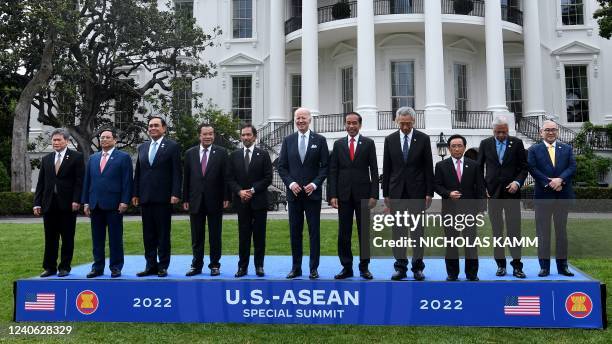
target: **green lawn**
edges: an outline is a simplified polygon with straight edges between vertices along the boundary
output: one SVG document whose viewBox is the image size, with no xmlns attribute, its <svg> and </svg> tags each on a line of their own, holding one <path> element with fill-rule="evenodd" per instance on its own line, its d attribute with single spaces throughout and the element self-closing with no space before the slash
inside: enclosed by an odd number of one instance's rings
<svg viewBox="0 0 612 344">
<path fill-rule="evenodd" d="M 122 343 L 144 343 L 165 342 L 182 343 L 205 342 L 217 343 L 236 342 L 331 342 L 335 343 L 372 342 L 438 342 L 445 343 L 468 342 L 490 343 L 505 342 L 551 342 L 562 343 L 579 342 L 612 343 L 612 336 L 608 330 L 557 330 L 429 327 L 343 326 L 252 325 L 226 324 L 136 324 L 114 323 L 74 323 L 72 335 L 60 337 L 8 337 L 8 327 L 12 325 L 13 303 L 13 280 L 34 276 L 40 273 L 43 248 L 42 224 L 0 224 L 0 342 L 11 340 L 82 343 L 87 342 Z M 268 220 L 267 255 L 290 255 L 288 226 L 286 220 Z M 612 258 L 583 258 L 570 260 L 573 264 L 594 277 L 610 285 L 612 281 Z M 91 262 L 91 242 L 88 224 L 78 224 L 76 237 L 74 265 Z M 173 254 L 190 254 L 189 222 L 184 221 L 173 222 L 172 242 Z M 610 241 L 609 220 L 571 220 L 569 228 L 576 228 L 577 238 L 589 231 L 597 230 L 606 243 Z M 321 255 L 336 255 L 337 221 L 321 221 Z M 130 222 L 125 225 L 125 253 L 139 255 L 143 253 L 141 227 L 140 223 Z M 224 222 L 223 251 L 227 254 L 237 254 L 237 221 L 228 220 Z M 609 322 L 612 308 L 608 302 L 607 309 Z M 610 250 L 610 246 L 602 245 L 597 250 Z M 526 227 L 532 226 L 532 220 L 524 221 Z M 612 295 L 609 289 L 608 298 Z"/>
</svg>

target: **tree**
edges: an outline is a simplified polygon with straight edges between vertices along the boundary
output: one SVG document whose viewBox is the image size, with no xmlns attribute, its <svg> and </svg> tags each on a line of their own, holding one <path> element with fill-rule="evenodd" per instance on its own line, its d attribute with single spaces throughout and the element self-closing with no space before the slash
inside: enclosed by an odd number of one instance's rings
<svg viewBox="0 0 612 344">
<path fill-rule="evenodd" d="M 168 11 L 158 8 L 157 1 L 143 0 L 26 0 L 24 7 L 42 3 L 57 3 L 61 10 L 41 28 L 33 24 L 41 18 L 29 10 L 18 15 L 27 17 L 26 24 L 20 23 L 23 35 L 9 27 L 13 39 L 23 43 L 24 48 L 16 58 L 16 51 L 4 49 L 5 54 L 21 62 L 14 65 L 42 65 L 31 61 L 42 61 L 43 55 L 31 53 L 40 49 L 40 41 L 52 45 L 52 76 L 43 89 L 28 103 L 26 98 L 18 103 L 29 110 L 31 104 L 38 112 L 38 121 L 49 126 L 67 128 L 76 142 L 76 146 L 87 158 L 97 144 L 95 138 L 100 129 L 114 124 L 120 128 L 120 145 L 132 145 L 140 141 L 145 127 L 144 118 L 150 111 L 143 105 L 143 98 L 152 93 L 172 92 L 171 83 L 175 78 L 187 75 L 193 80 L 215 76 L 214 64 L 205 61 L 202 56 L 205 49 L 214 45 L 213 41 L 221 31 L 216 27 L 212 29 L 212 34 L 206 34 L 201 28 L 196 26 L 193 18 L 174 11 L 173 2 L 167 2 Z M 13 140 L 26 142 L 27 138 L 14 136 Z M 9 15 L 7 21 L 20 22 Z"/>
<path fill-rule="evenodd" d="M 598 0 L 599 4 L 600 4 L 600 8 L 595 11 L 592 18 L 596 18 L 599 26 L 599 33 L 602 38 L 610 39 L 612 32 L 612 0 Z"/>
</svg>

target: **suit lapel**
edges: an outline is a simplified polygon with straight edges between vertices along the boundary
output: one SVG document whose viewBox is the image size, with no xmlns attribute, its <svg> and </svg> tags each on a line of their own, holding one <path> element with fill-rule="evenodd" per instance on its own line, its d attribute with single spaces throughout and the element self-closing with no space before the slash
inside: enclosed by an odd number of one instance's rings
<svg viewBox="0 0 612 344">
<path fill-rule="evenodd" d="M 363 137 L 364 136 L 360 135 L 358 140 L 355 143 L 355 149 L 354 158 L 353 162 L 357 161 L 358 155 L 360 154 L 363 143 Z M 344 146 L 348 148 L 348 137 L 347 139 L 347 145 Z"/>
<path fill-rule="evenodd" d="M 311 130 L 309 136 L 308 141 L 306 147 L 306 151 L 303 163 L 302 164 L 302 165 L 306 164 L 310 154 L 310 147 L 317 144 L 315 141 L 315 137 L 313 132 Z M 299 141 L 298 143 L 298 156 L 299 154 Z M 299 140 L 299 135 L 298 137 L 298 142 Z"/>
<path fill-rule="evenodd" d="M 161 141 L 154 157 L 153 164 L 154 165 L 156 165 L 158 160 L 162 155 L 165 151 L 166 147 L 165 139 L 163 137 Z"/>
<path fill-rule="evenodd" d="M 113 163 L 117 154 L 116 153 L 117 149 L 115 147 L 112 152 L 110 156 L 108 156 L 104 169 L 101 174 L 105 174 L 109 169 Z M 100 152 L 100 161 L 101 159 L 102 154 Z M 99 167 L 99 164 L 98 165 Z"/>
<path fill-rule="evenodd" d="M 68 163 L 68 161 L 71 155 L 71 152 L 68 148 L 65 153 L 57 173 L 56 172 L 56 176 L 60 176 L 60 175 L 64 169 L 64 168 Z M 53 156 L 52 163 L 52 167 L 54 173 L 55 171 L 55 153 L 56 155 L 55 151 Z"/>
<path fill-rule="evenodd" d="M 143 154 L 145 162 L 149 168 L 151 165 L 149 162 L 149 150 L 151 143 L 151 141 L 148 141 L 141 146 L 143 150 L 142 154 Z"/>
</svg>

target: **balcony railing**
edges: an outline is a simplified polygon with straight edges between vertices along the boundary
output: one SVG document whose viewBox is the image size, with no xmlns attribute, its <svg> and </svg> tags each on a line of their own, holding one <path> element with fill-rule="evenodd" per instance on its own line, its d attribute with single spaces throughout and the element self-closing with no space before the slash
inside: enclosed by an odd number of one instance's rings
<svg viewBox="0 0 612 344">
<path fill-rule="evenodd" d="M 313 130 L 318 133 L 337 132 L 344 131 L 345 127 L 344 113 L 336 114 L 321 115 L 313 117 Z"/>
<path fill-rule="evenodd" d="M 457 0 L 442 0 L 442 14 L 454 14 L 474 16 L 485 17 L 485 2 L 483 1 Z"/>
<path fill-rule="evenodd" d="M 612 150 L 612 141 L 606 129 L 594 129 L 587 133 L 587 142 L 593 150 Z"/>
<path fill-rule="evenodd" d="M 493 118 L 492 112 L 488 111 L 469 111 L 451 110 L 452 129 L 490 129 Z"/>
<path fill-rule="evenodd" d="M 503 5 L 501 6 L 502 16 L 502 20 L 516 24 L 522 26 L 523 24 L 523 16 L 522 11 L 513 7 L 505 6 L 507 5 Z"/>
<path fill-rule="evenodd" d="M 298 30 L 302 28 L 302 17 L 292 17 L 285 21 L 285 35 Z"/>
<path fill-rule="evenodd" d="M 380 130 L 398 129 L 397 125 L 395 122 L 395 111 L 378 111 L 377 115 L 378 119 L 378 124 L 377 128 Z M 425 129 L 424 110 L 416 110 L 416 116 L 414 126 L 414 128 L 419 129 Z"/>
<path fill-rule="evenodd" d="M 357 18 L 357 1 L 351 1 L 353 2 L 338 3 L 331 5 L 320 7 L 318 9 L 318 24 L 332 21 L 337 20 L 349 18 Z"/>
<path fill-rule="evenodd" d="M 408 14 L 423 13 L 423 0 L 374 0 L 374 14 L 377 15 L 402 14 Z"/>
</svg>

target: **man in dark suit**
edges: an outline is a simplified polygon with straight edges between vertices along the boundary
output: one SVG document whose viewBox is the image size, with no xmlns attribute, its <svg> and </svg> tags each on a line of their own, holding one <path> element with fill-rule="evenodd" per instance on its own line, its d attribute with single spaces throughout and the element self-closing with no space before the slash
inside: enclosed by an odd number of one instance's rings
<svg viewBox="0 0 612 344">
<path fill-rule="evenodd" d="M 540 132 L 543 141 L 530 147 L 528 151 L 528 159 L 529 171 L 535 179 L 534 205 L 535 209 L 536 230 L 538 237 L 538 252 L 540 267 L 539 277 L 547 277 L 550 273 L 551 216 L 554 223 L 556 243 L 556 263 L 558 273 L 565 276 L 575 275 L 569 270 L 567 261 L 568 247 L 566 225 L 567 225 L 568 209 L 571 201 L 575 196 L 572 186 L 572 180 L 576 172 L 576 164 L 572 147 L 557 140 L 558 126 L 554 121 L 547 120 L 543 122 Z"/>
<path fill-rule="evenodd" d="M 433 165 L 431 145 L 429 136 L 413 128 L 416 115 L 415 111 L 409 107 L 403 107 L 397 110 L 395 120 L 400 130 L 387 136 L 384 142 L 383 175 L 382 188 L 386 206 L 394 212 L 407 210 L 411 213 L 419 213 L 427 209 L 431 204 L 433 193 Z M 415 280 L 420 281 L 425 279 L 423 272 L 425 265 L 423 261 L 424 251 L 419 238 L 423 237 L 424 231 L 422 225 L 417 225 L 410 233 L 410 238 L 418 244 L 413 248 L 412 265 L 412 270 Z M 392 277 L 393 280 L 400 280 L 407 277 L 407 270 L 406 247 L 402 248 L 394 248 L 393 253 L 396 260 L 394 265 L 395 271 Z M 393 230 L 394 236 L 406 236 L 407 234 L 397 228 Z"/>
<path fill-rule="evenodd" d="M 146 266 L 142 272 L 137 273 L 138 278 L 156 274 L 160 277 L 166 277 L 171 255 L 171 225 L 172 207 L 179 202 L 182 175 L 180 157 L 180 147 L 176 142 L 165 137 L 167 126 L 165 120 L 160 117 L 150 117 L 148 124 L 148 132 L 151 140 L 139 146 L 135 169 L 133 206 L 141 206 L 141 208 Z"/>
<path fill-rule="evenodd" d="M 467 141 L 462 135 L 452 135 L 448 140 L 448 145 L 450 149 L 451 157 L 437 163 L 435 169 L 435 191 L 443 198 L 442 205 L 442 216 L 449 214 L 453 216 L 460 215 L 474 215 L 478 212 L 484 210 L 485 187 L 482 172 L 475 160 L 464 157 Z M 477 236 L 477 229 L 475 225 L 467 226 L 462 229 L 458 226 L 445 227 L 445 234 L 447 238 L 455 238 L 461 235 L 468 239 L 468 243 L 465 247 L 465 273 L 468 281 L 478 281 L 478 258 L 477 247 L 470 245 Z M 459 272 L 459 256 L 458 247 L 453 244 L 446 244 L 446 257 L 447 281 L 457 281 Z"/>
<path fill-rule="evenodd" d="M 327 176 L 329 155 L 326 139 L 322 136 L 313 132 L 309 128 L 311 121 L 311 115 L 309 110 L 305 108 L 300 108 L 295 111 L 294 120 L 298 131 L 284 138 L 281 149 L 278 165 L 279 174 L 287 188 L 287 198 L 289 210 L 289 220 L 292 256 L 292 268 L 286 278 L 294 278 L 302 275 L 302 242 L 304 219 L 305 214 L 308 225 L 310 244 L 310 279 L 319 278 L 318 269 L 320 254 L 320 216 L 322 196 L 322 185 Z"/>
<path fill-rule="evenodd" d="M 43 263 L 43 271 L 39 277 L 46 277 L 54 275 L 59 269 L 58 277 L 64 277 L 68 275 L 71 269 L 71 263 L 73 255 L 76 220 L 76 213 L 80 207 L 80 198 L 82 187 L 84 168 L 83 154 L 67 148 L 69 133 L 63 129 L 55 129 L 51 134 L 52 145 L 54 152 L 48 154 L 42 158 L 35 194 L 33 211 L 36 216 L 43 216 L 45 239 L 45 245 Z M 57 262 L 60 237 L 62 242 L 59 266 Z"/>
<path fill-rule="evenodd" d="M 494 238 L 504 238 L 504 221 L 506 224 L 508 238 L 521 238 L 521 213 L 520 204 L 521 194 L 520 189 L 527 176 L 527 155 L 522 140 L 508 135 L 509 129 L 508 122 L 505 116 L 497 116 L 493 122 L 493 136 L 481 141 L 478 152 L 478 164 L 485 177 L 486 190 L 489 197 L 488 210 Z M 520 278 L 526 278 L 521 261 L 521 246 L 509 248 L 512 258 L 513 276 Z M 506 276 L 506 259 L 504 247 L 495 246 L 494 251 L 494 256 L 498 267 L 496 276 Z"/>
<path fill-rule="evenodd" d="M 111 129 L 100 132 L 99 140 L 102 151 L 91 156 L 86 167 L 83 187 L 82 202 L 84 206 L 84 213 L 91 218 L 93 253 L 94 261 L 91 271 L 87 274 L 87 278 L 97 277 L 103 274 L 105 263 L 105 242 L 107 227 L 109 237 L 110 259 L 109 267 L 111 271 L 111 277 L 115 278 L 121 276 L 121 272 L 124 262 L 123 237 L 123 213 L 127 210 L 132 194 L 132 177 L 133 171 L 131 157 L 126 153 L 115 149 L 117 135 L 115 131 Z"/>
<path fill-rule="evenodd" d="M 363 218 L 362 214 L 375 206 L 379 196 L 378 169 L 375 144 L 373 140 L 359 134 L 362 123 L 362 116 L 356 112 L 351 112 L 345 115 L 345 126 L 348 136 L 335 141 L 330 158 L 328 185 L 328 197 L 332 207 L 338 209 L 339 224 L 338 241 L 338 253 L 343 270 L 336 275 L 334 279 L 344 279 L 353 276 L 353 255 L 351 249 L 351 242 L 353 222 L 353 215 L 356 217 L 360 251 L 360 258 L 359 269 L 361 278 L 372 279 L 372 275 L 368 268 L 369 261 L 367 233 L 368 227 L 362 223 Z M 368 208 L 361 208 L 364 200 L 368 200 Z"/>
<path fill-rule="evenodd" d="M 228 153 L 224 148 L 213 144 L 215 136 L 213 127 L 206 123 L 199 126 L 200 144 L 189 149 L 185 154 L 183 188 L 183 209 L 190 212 L 191 233 L 193 257 L 191 268 L 185 276 L 194 276 L 202 273 L 204 258 L 204 235 L 206 220 L 208 219 L 210 258 L 209 268 L 212 276 L 220 276 L 221 241 L 223 209 L 229 207 L 229 196 L 226 190 L 226 180 Z"/>
<path fill-rule="evenodd" d="M 253 239 L 254 251 L 254 263 L 256 270 L 256 275 L 260 277 L 265 276 L 263 267 L 265 251 L 266 223 L 268 202 L 267 195 L 267 188 L 272 182 L 272 164 L 269 154 L 265 151 L 254 146 L 257 136 L 257 130 L 253 125 L 247 124 L 241 128 L 241 140 L 244 148 L 233 151 L 229 157 L 228 176 L 228 184 L 232 197 L 232 202 L 238 214 L 239 244 L 239 255 L 238 270 L 234 277 L 241 277 L 247 275 L 250 254 L 251 238 Z"/>
</svg>

